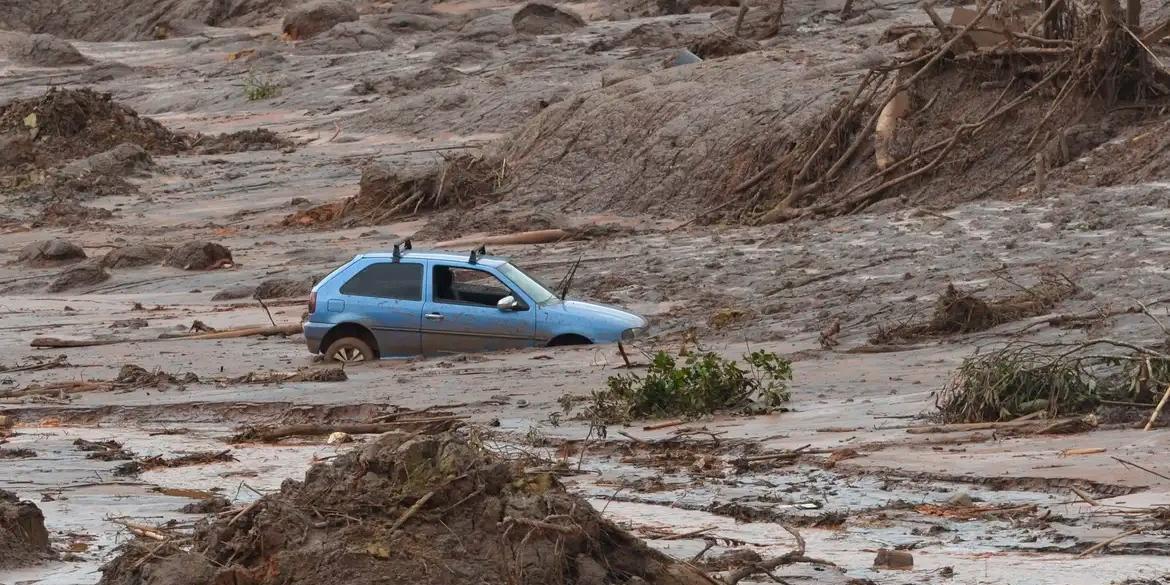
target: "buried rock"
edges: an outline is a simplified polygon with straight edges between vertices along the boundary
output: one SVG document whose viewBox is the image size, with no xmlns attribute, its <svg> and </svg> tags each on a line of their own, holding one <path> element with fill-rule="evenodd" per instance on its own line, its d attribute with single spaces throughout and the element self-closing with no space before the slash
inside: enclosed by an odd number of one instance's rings
<svg viewBox="0 0 1170 585">
<path fill-rule="evenodd" d="M 165 582 L 169 585 L 205 583 L 282 583 L 288 585 L 313 585 L 343 577 L 346 584 L 477 585 L 483 583 L 507 583 L 585 585 L 648 583 L 679 585 L 709 585 L 715 582 L 700 571 L 653 549 L 599 514 L 582 497 L 570 494 L 551 474 L 525 472 L 521 464 L 502 460 L 463 437 L 453 433 L 419 436 L 394 431 L 329 463 L 312 466 L 302 482 L 287 480 L 278 493 L 268 495 L 236 514 L 199 522 L 189 551 L 173 547 L 151 554 L 159 547 L 148 542 L 131 542 L 122 549 L 121 554 L 102 568 L 104 585 Z"/>
<path fill-rule="evenodd" d="M 40 241 L 29 244 L 21 249 L 17 259 L 18 263 L 34 267 L 58 266 L 64 264 L 79 262 L 87 257 L 83 249 L 74 243 L 61 239 L 53 239 Z"/>
<path fill-rule="evenodd" d="M 283 278 L 264 280 L 255 289 L 252 293 L 253 298 L 261 299 L 280 298 L 303 297 L 308 295 L 311 289 L 316 282 L 318 278 L 309 278 L 300 280 Z"/>
<path fill-rule="evenodd" d="M 530 2 L 514 14 L 512 21 L 513 28 L 517 34 L 541 35 L 569 33 L 586 25 L 582 17 L 574 13 L 551 4 L 540 2 Z"/>
<path fill-rule="evenodd" d="M 66 270 L 50 283 L 46 290 L 51 293 L 55 293 L 82 287 L 96 285 L 109 279 L 110 275 L 100 264 L 93 262 L 83 264 L 72 267 Z"/>
<path fill-rule="evenodd" d="M 190 241 L 180 245 L 172 250 L 165 258 L 163 263 L 168 266 L 189 270 L 208 270 L 228 266 L 234 262 L 231 253 L 226 247 L 216 243 L 200 241 Z"/>
<path fill-rule="evenodd" d="M 357 10 L 352 4 L 335 0 L 322 0 L 290 11 L 284 18 L 282 24 L 282 32 L 291 40 L 301 40 L 310 38 L 329 30 L 339 23 L 356 21 L 360 18 Z"/>
<path fill-rule="evenodd" d="M 44 516 L 38 507 L 31 502 L 21 500 L 12 492 L 0 490 L 0 551 L 0 569 L 9 569 L 29 565 L 53 556 L 49 540 L 49 536 L 44 524 Z"/>
<path fill-rule="evenodd" d="M 161 246 L 141 244 L 112 249 L 99 261 L 103 267 L 115 269 L 138 267 L 159 264 L 168 254 L 169 248 Z"/>
</svg>

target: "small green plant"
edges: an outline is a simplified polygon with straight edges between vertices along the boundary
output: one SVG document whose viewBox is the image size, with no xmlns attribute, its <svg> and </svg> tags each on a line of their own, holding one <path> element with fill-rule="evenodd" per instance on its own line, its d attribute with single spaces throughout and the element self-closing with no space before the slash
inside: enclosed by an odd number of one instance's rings
<svg viewBox="0 0 1170 585">
<path fill-rule="evenodd" d="M 789 399 L 788 384 L 792 377 L 791 363 L 771 352 L 755 351 L 743 357 L 749 368 L 744 370 L 736 361 L 726 359 L 712 352 L 684 354 L 676 357 L 660 350 L 654 356 L 645 375 L 629 374 L 608 377 L 606 390 L 593 391 L 587 417 L 603 423 L 617 423 L 639 418 L 673 416 L 695 417 L 726 409 L 744 407 L 756 401 L 769 408 L 778 406 Z"/>
<path fill-rule="evenodd" d="M 245 81 L 245 86 L 244 90 L 246 98 L 250 101 L 260 101 L 274 98 L 280 95 L 282 91 L 280 84 L 267 75 L 257 77 L 253 72 L 249 72 L 247 79 Z"/>
</svg>

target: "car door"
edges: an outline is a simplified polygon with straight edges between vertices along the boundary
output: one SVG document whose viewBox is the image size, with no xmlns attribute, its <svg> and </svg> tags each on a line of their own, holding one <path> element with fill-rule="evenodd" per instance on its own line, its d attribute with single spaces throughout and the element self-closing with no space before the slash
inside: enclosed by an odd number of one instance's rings
<svg viewBox="0 0 1170 585">
<path fill-rule="evenodd" d="M 418 355 L 421 351 L 420 324 L 423 307 L 423 282 L 425 262 L 395 261 L 389 260 L 368 263 L 340 286 L 339 292 L 346 305 L 344 312 L 360 316 L 363 324 L 369 327 L 377 341 L 381 357 Z"/>
<path fill-rule="evenodd" d="M 497 275 L 487 269 L 433 261 L 429 269 L 428 287 L 421 324 L 423 353 L 429 355 L 500 350 L 533 346 L 535 326 L 535 309 L 530 301 L 500 279 Z M 497 307 L 497 300 L 510 295 L 519 301 L 518 307 L 510 310 L 502 310 Z"/>
</svg>

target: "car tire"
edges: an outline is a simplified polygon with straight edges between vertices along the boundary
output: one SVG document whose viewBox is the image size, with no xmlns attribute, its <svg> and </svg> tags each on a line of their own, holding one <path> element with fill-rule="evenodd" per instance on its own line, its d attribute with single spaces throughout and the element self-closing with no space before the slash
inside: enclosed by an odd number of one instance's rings
<svg viewBox="0 0 1170 585">
<path fill-rule="evenodd" d="M 343 337 L 331 343 L 324 353 L 325 360 L 327 361 L 349 365 L 376 360 L 376 354 L 366 342 L 356 337 Z"/>
</svg>

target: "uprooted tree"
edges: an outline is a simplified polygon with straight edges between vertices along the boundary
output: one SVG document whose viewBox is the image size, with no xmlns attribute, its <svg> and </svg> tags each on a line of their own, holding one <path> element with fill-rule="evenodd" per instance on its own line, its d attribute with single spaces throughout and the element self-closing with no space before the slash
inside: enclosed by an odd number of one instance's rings
<svg viewBox="0 0 1170 585">
<path fill-rule="evenodd" d="M 1034 178 L 1039 184 L 1049 170 L 1063 165 L 1109 138 L 1109 119 L 1120 104 L 1138 105 L 1170 94 L 1170 76 L 1136 32 L 1141 3 L 1129 0 L 1124 15 L 1117 0 L 1050 0 L 1041 8 L 1010 0 L 992 0 L 973 11 L 957 8 L 950 23 L 944 23 L 929 5 L 923 5 L 938 32 L 931 38 L 911 28 L 890 30 L 909 54 L 872 68 L 848 96 L 827 114 L 812 134 L 778 137 L 748 153 L 722 204 L 736 219 L 766 223 L 808 215 L 836 215 L 856 212 L 886 198 L 923 192 L 981 190 L 961 193 L 960 198 L 973 199 L 998 189 L 1017 187 Z M 961 177 L 996 177 L 993 181 L 964 182 Z"/>
</svg>

